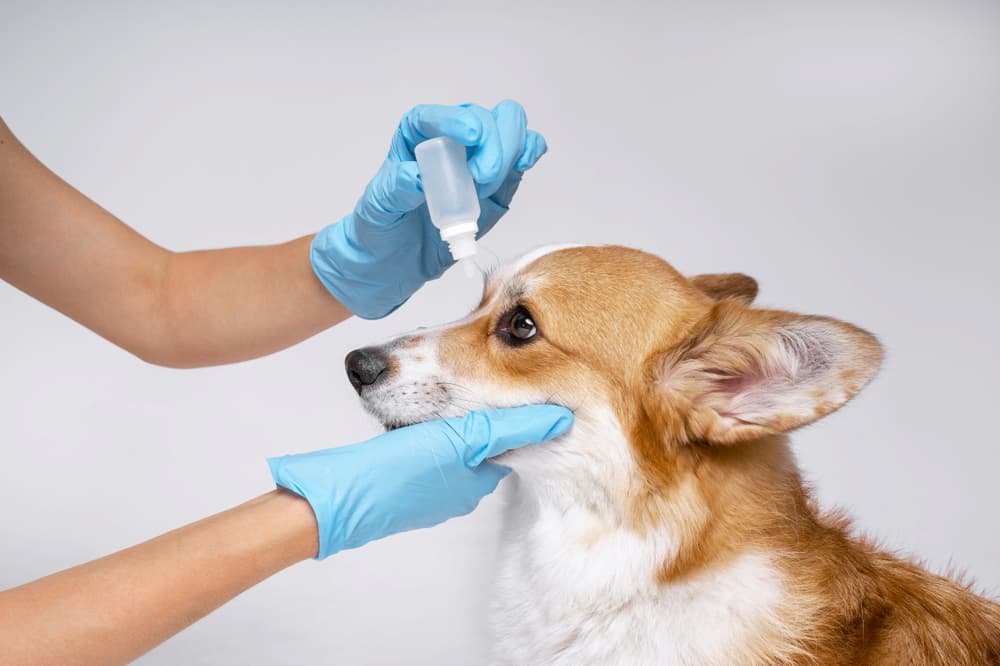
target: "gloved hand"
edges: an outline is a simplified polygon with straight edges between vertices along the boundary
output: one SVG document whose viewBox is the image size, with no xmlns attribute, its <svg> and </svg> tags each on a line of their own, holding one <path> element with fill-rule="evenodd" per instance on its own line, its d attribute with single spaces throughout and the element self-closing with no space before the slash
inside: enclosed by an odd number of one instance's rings
<svg viewBox="0 0 1000 666">
<path fill-rule="evenodd" d="M 548 150 L 543 136 L 527 128 L 524 110 L 516 101 L 503 101 L 491 110 L 471 104 L 457 106 L 423 105 L 415 107 L 403 117 L 393 139 L 387 159 L 368 186 L 353 213 L 320 231 L 311 244 L 311 262 L 315 273 L 330 292 L 353 313 L 365 319 L 381 318 L 396 309 L 427 281 L 438 277 L 455 262 L 430 220 L 414 155 L 415 146 L 426 139 L 444 135 L 468 147 L 470 169 L 480 200 L 479 237 L 487 233 L 506 212 L 522 176 Z"/>
<path fill-rule="evenodd" d="M 431 421 L 391 431 L 361 443 L 299 455 L 289 455 L 268 460 L 275 483 L 306 498 L 314 510 L 319 530 L 318 559 L 399 532 L 433 525 L 470 512 L 511 470 L 486 459 L 526 444 L 539 444 L 566 432 L 573 422 L 572 411 L 553 405 L 532 405 L 496 411 L 474 411 L 461 418 Z"/>
</svg>

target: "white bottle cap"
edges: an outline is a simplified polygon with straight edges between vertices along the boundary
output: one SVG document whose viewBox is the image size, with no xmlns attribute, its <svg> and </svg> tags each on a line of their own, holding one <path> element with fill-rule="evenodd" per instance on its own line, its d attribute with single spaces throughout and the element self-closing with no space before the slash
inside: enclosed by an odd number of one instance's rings
<svg viewBox="0 0 1000 666">
<path fill-rule="evenodd" d="M 440 229 L 440 237 L 448 243 L 452 257 L 457 261 L 475 255 L 477 250 L 475 236 L 478 230 L 478 225 L 474 219 L 456 224 Z"/>
</svg>

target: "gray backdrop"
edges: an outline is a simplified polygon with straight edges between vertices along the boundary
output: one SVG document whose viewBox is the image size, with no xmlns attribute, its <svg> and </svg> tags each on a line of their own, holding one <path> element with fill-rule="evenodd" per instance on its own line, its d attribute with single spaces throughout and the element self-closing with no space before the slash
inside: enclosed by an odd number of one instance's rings
<svg viewBox="0 0 1000 666">
<path fill-rule="evenodd" d="M 889 352 L 880 378 L 848 408 L 795 436 L 796 450 L 824 505 L 841 504 L 885 544 L 922 557 L 935 569 L 963 567 L 994 593 L 1000 586 L 996 415 L 998 393 L 996 225 L 1000 208 L 1000 6 L 995 1 L 885 2 L 506 2 L 480 6 L 461 2 L 65 3 L 0 0 L 0 113 L 25 143 L 57 173 L 155 241 L 175 250 L 281 241 L 316 230 L 346 214 L 381 161 L 398 118 L 415 103 L 520 100 L 552 149 L 523 184 L 512 212 L 487 241 L 502 258 L 550 242 L 620 243 L 656 252 L 687 273 L 740 270 L 759 279 L 763 305 L 838 316 L 876 332 Z M 175 370 L 149 366 L 6 285 L 0 285 L 0 587 L 11 586 L 113 551 L 250 498 L 271 488 L 265 456 L 354 442 L 377 433 L 342 373 L 342 358 L 349 349 L 410 328 L 457 318 L 474 304 L 479 287 L 457 271 L 426 288 L 387 321 L 353 321 L 270 358 L 222 368 Z M 490 496 L 473 516 L 288 569 L 144 657 L 143 664 L 339 663 L 344 664 L 465 664 L 482 662 L 486 649 L 485 620 L 500 499 Z"/>
</svg>

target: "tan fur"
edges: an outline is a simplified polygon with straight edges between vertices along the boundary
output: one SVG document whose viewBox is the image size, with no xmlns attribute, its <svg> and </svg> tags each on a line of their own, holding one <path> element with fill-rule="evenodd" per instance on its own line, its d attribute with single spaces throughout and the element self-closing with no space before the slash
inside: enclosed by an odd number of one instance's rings
<svg viewBox="0 0 1000 666">
<path fill-rule="evenodd" d="M 706 295 L 716 299 L 730 298 L 735 299 L 746 305 L 751 304 L 758 294 L 758 284 L 752 277 L 736 273 L 727 274 L 704 274 L 690 278 L 691 283 Z"/>
<path fill-rule="evenodd" d="M 855 396 L 874 375 L 881 360 L 881 347 L 868 332 L 832 319 L 750 308 L 757 283 L 743 275 L 713 275 L 686 279 L 657 257 L 620 247 L 566 249 L 542 256 L 503 284 L 490 287 L 474 319 L 446 334 L 440 350 L 455 375 L 497 385 L 536 386 L 540 398 L 580 408 L 596 395 L 611 404 L 628 437 L 639 472 L 625 490 L 626 522 L 639 533 L 665 528 L 679 540 L 679 552 L 653 574 L 665 586 L 720 566 L 747 552 L 768 553 L 783 574 L 785 599 L 775 617 L 767 620 L 732 656 L 731 663 L 853 664 L 1000 664 L 1000 605 L 972 593 L 965 585 L 928 572 L 850 533 L 848 521 L 839 514 L 820 514 L 801 478 L 784 433 L 830 413 Z M 541 338 L 517 349 L 503 343 L 496 333 L 498 317 L 517 304 L 527 306 L 539 327 Z"/>
</svg>

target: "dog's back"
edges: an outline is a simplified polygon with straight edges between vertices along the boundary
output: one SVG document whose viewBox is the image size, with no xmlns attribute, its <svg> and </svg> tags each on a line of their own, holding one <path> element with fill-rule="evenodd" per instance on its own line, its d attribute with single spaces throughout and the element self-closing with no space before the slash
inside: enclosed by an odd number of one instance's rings
<svg viewBox="0 0 1000 666">
<path fill-rule="evenodd" d="M 846 520 L 837 517 L 820 523 L 817 529 L 817 541 L 808 552 L 790 558 L 809 578 L 825 608 L 817 628 L 818 635 L 809 647 L 807 663 L 836 664 L 1000 664 L 1000 605 L 979 596 L 949 578 L 933 574 L 911 562 L 888 553 L 871 542 L 848 535 Z"/>
</svg>

